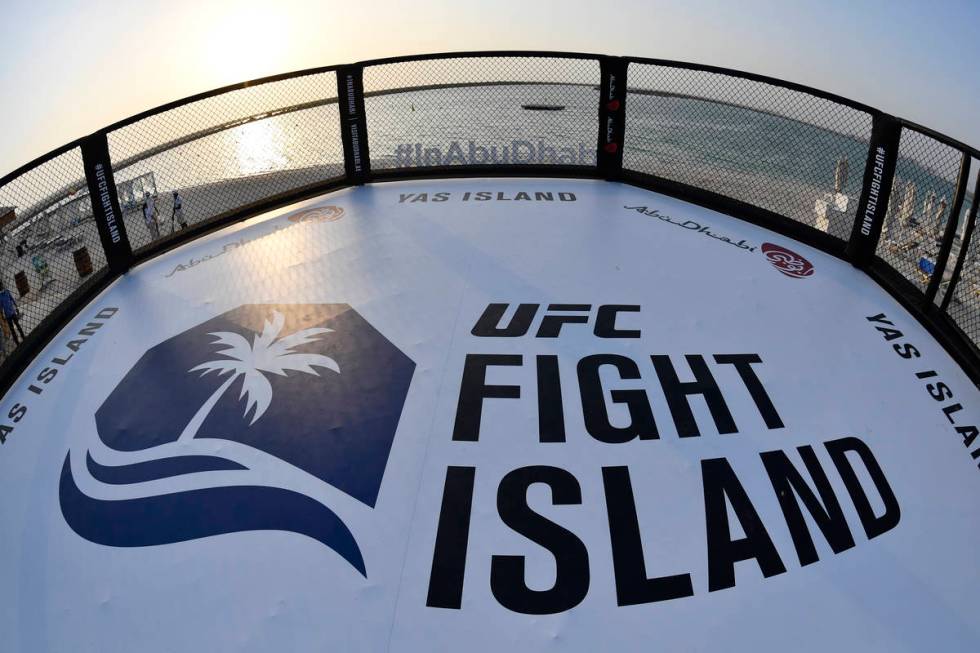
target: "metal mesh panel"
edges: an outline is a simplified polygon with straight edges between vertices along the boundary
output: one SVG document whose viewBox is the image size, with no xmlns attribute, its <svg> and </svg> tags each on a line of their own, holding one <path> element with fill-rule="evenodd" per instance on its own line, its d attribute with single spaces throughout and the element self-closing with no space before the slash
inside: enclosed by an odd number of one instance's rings
<svg viewBox="0 0 980 653">
<path fill-rule="evenodd" d="M 883 231 L 876 254 L 924 292 L 929 283 L 952 203 L 962 155 L 960 151 L 918 132 L 903 127 L 901 135 L 898 160 Z M 949 264 L 947 274 L 953 269 Z"/>
<path fill-rule="evenodd" d="M 80 148 L 75 148 L 15 178 L 0 188 L 0 283 L 10 291 L 19 311 L 18 325 L 26 336 L 63 301 L 94 273 L 107 265 L 94 217 L 85 179 Z M 20 335 L 17 325 L 0 318 L 0 329 L 2 333 L 1 358 L 11 351 Z"/>
<path fill-rule="evenodd" d="M 947 313 L 975 345 L 980 347 L 980 235 L 975 228 L 967 248 L 962 248 L 962 237 L 965 226 L 965 218 L 974 202 L 980 199 L 969 193 L 964 202 L 964 208 L 949 264 L 951 270 L 960 251 L 965 257 L 959 278 L 947 307 Z M 978 161 L 973 159 L 973 172 L 977 172 Z"/>
<path fill-rule="evenodd" d="M 495 164 L 594 165 L 598 128 L 598 88 L 601 68 L 596 60 L 535 57 L 483 57 L 441 59 L 378 65 L 365 68 L 363 77 L 371 163 L 374 170 L 409 167 Z"/>
<path fill-rule="evenodd" d="M 630 63 L 628 71 L 627 112 L 623 167 L 707 190 L 778 213 L 842 239 L 849 237 L 861 188 L 872 125 L 870 114 L 801 92 L 726 75 L 654 65 Z"/>
<path fill-rule="evenodd" d="M 247 87 L 184 105 L 144 119 L 110 133 L 108 139 L 126 227 L 134 249 L 144 246 L 180 227 L 180 218 L 190 225 L 278 194 L 343 175 L 343 153 L 340 135 L 335 72 L 327 72 Z M 173 191 L 178 191 L 183 209 L 175 212 Z M 145 216 L 146 196 L 153 197 L 151 217 Z"/>
<path fill-rule="evenodd" d="M 954 217 L 956 226 L 948 260 L 938 291 L 932 301 L 937 305 L 941 305 L 949 289 L 949 285 L 959 256 L 966 253 L 963 247 L 963 238 L 967 224 L 968 216 L 973 200 L 972 188 L 965 192 L 963 203 L 958 214 Z M 977 160 L 971 160 L 972 171 L 977 171 Z M 944 234 L 946 226 L 945 220 L 940 229 L 941 234 L 940 239 Z M 972 175 L 968 175 L 967 179 L 971 179 Z"/>
</svg>

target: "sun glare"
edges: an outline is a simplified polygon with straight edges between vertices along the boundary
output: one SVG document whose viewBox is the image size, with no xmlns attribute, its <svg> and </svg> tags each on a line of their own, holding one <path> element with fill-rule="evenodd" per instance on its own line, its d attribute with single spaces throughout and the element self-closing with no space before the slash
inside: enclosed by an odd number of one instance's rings
<svg viewBox="0 0 980 653">
<path fill-rule="evenodd" d="M 220 27 L 209 41 L 207 51 L 207 65 L 222 78 L 237 80 L 251 79 L 281 68 L 288 48 L 288 25 L 283 15 L 271 9 L 259 7 L 243 7 L 222 16 Z"/>
<path fill-rule="evenodd" d="M 246 175 L 272 171 L 285 167 L 287 160 L 284 153 L 285 145 L 285 139 L 281 128 L 278 123 L 268 120 L 263 120 L 245 125 L 233 132 L 236 150 L 236 157 L 241 173 Z"/>
</svg>

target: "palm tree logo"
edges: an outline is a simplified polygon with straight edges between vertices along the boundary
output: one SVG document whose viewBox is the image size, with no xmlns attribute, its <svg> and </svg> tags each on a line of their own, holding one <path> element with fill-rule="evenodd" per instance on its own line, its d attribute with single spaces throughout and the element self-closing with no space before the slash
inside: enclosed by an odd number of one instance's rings
<svg viewBox="0 0 980 653">
<path fill-rule="evenodd" d="M 232 332 L 217 332 L 208 334 L 215 337 L 214 345 L 226 347 L 214 353 L 227 357 L 213 360 L 191 368 L 188 372 L 200 372 L 202 377 L 216 371 L 219 377 L 228 375 L 227 379 L 207 400 L 195 414 L 179 436 L 180 441 L 193 439 L 206 418 L 219 400 L 236 379 L 243 377 L 243 385 L 239 398 L 246 401 L 243 418 L 253 411 L 249 426 L 255 423 L 270 406 L 273 396 L 272 386 L 266 374 L 285 376 L 290 370 L 320 376 L 314 367 L 325 368 L 339 374 L 340 370 L 335 360 L 325 355 L 298 352 L 292 351 L 295 347 L 317 341 L 320 335 L 332 332 L 329 328 L 308 328 L 283 337 L 279 337 L 285 322 L 285 317 L 278 311 L 273 311 L 271 321 L 266 319 L 262 333 L 255 336 L 251 344 L 242 335 Z"/>
</svg>

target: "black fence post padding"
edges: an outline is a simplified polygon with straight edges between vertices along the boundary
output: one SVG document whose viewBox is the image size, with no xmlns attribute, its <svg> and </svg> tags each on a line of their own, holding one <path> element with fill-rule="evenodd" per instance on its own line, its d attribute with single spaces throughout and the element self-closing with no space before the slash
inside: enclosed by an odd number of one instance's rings
<svg viewBox="0 0 980 653">
<path fill-rule="evenodd" d="M 973 197 L 970 210 L 966 218 L 966 223 L 958 257 L 954 266 L 947 289 L 940 306 L 942 311 L 946 311 L 952 298 L 968 254 L 971 240 L 974 230 L 980 202 L 980 172 L 978 172 L 974 186 Z"/>
<path fill-rule="evenodd" d="M 601 77 L 599 105 L 599 128 L 596 159 L 599 176 L 608 179 L 616 179 L 621 175 L 623 162 L 623 148 L 625 132 L 625 108 L 627 89 L 627 76 L 628 60 L 620 57 L 601 57 L 600 62 Z"/>
<path fill-rule="evenodd" d="M 954 193 L 954 198 L 948 215 L 944 234 L 936 260 L 933 272 L 926 290 L 926 301 L 932 303 L 938 292 L 948 261 L 958 224 L 958 220 L 964 199 L 970 168 L 970 157 L 963 153 Z"/>
<path fill-rule="evenodd" d="M 81 144 L 83 163 L 94 217 L 109 269 L 114 273 L 121 274 L 131 267 L 133 256 L 117 194 L 113 173 L 106 134 L 101 131 L 84 138 Z"/>
<path fill-rule="evenodd" d="M 863 267 L 872 259 L 881 234 L 892 188 L 895 170 L 899 153 L 899 145 L 902 127 L 900 121 L 888 114 L 876 114 L 873 119 L 873 124 L 861 194 L 858 202 L 855 220 L 850 238 L 847 244 L 845 256 L 854 266 Z"/>
<path fill-rule="evenodd" d="M 352 183 L 361 184 L 370 179 L 370 160 L 364 102 L 363 83 L 363 67 L 359 65 L 341 67 L 337 71 L 337 79 L 341 133 L 344 155 L 345 175 Z"/>
</svg>

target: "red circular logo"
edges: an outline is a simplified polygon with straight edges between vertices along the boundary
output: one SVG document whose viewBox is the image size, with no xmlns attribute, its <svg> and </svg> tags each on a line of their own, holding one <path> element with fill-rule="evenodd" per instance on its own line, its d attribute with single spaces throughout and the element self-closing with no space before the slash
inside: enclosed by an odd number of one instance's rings
<svg viewBox="0 0 980 653">
<path fill-rule="evenodd" d="M 293 214 L 288 217 L 289 220 L 296 223 L 305 222 L 331 222 L 336 221 L 342 218 L 344 214 L 344 210 L 340 207 L 336 206 L 324 206 L 310 209 Z"/>
<path fill-rule="evenodd" d="M 811 276 L 814 272 L 813 266 L 809 261 L 798 254 L 780 246 L 768 242 L 761 245 L 761 250 L 769 262 L 778 270 L 785 275 L 794 278 L 802 278 Z"/>
</svg>

